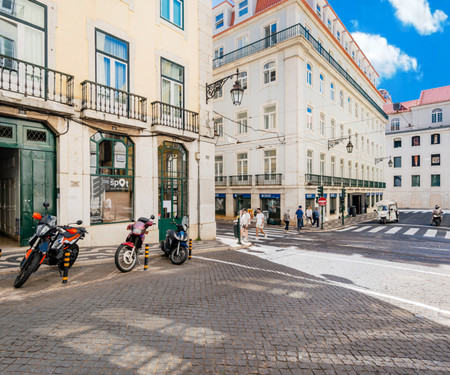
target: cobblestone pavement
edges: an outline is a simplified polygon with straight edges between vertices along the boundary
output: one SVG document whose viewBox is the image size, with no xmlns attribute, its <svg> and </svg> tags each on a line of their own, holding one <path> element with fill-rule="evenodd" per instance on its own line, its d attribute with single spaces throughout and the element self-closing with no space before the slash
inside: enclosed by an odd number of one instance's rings
<svg viewBox="0 0 450 375">
<path fill-rule="evenodd" d="M 278 265 L 239 251 L 227 250 L 200 253 L 182 266 L 174 266 L 165 258 L 152 259 L 148 273 L 137 270 L 125 275 L 116 271 L 113 263 L 74 266 L 68 286 L 62 286 L 57 275 L 49 274 L 33 275 L 21 290 L 11 288 L 14 275 L 6 272 L 0 275 L 0 374 L 317 374 L 450 374 L 450 328 L 414 316 L 408 312 L 366 295 L 348 290 L 284 266 Z"/>
</svg>

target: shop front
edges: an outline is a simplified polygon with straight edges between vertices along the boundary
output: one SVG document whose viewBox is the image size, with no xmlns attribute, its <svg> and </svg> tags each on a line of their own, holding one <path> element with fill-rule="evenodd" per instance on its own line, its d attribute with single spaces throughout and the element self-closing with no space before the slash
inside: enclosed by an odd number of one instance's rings
<svg viewBox="0 0 450 375">
<path fill-rule="evenodd" d="M 337 193 L 330 193 L 329 205 L 330 209 L 330 215 L 336 214 L 337 212 Z"/>
<path fill-rule="evenodd" d="M 245 208 L 250 209 L 251 207 L 251 194 L 233 194 L 234 204 L 234 214 L 236 215 L 238 214 L 240 210 Z"/>
<path fill-rule="evenodd" d="M 310 206 L 314 211 L 315 204 L 316 206 L 315 199 L 316 195 L 314 194 L 305 194 L 305 212 Z"/>
<path fill-rule="evenodd" d="M 216 193 L 215 196 L 215 214 L 218 215 L 226 215 L 226 194 L 222 193 Z"/>
<path fill-rule="evenodd" d="M 260 207 L 263 212 L 267 215 L 267 219 L 269 224 L 274 224 L 280 221 L 281 217 L 281 194 L 260 194 L 261 207 Z"/>
</svg>

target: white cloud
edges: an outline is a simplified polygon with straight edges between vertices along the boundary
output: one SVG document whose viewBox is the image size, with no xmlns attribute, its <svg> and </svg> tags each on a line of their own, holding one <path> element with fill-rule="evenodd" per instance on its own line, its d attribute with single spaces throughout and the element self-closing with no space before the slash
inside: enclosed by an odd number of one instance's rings
<svg viewBox="0 0 450 375">
<path fill-rule="evenodd" d="M 436 10 L 432 14 L 428 0 L 389 0 L 389 1 L 396 11 L 395 13 L 397 18 L 405 25 L 412 25 L 420 35 L 429 35 L 438 31 L 442 31 L 445 23 L 448 17 L 442 10 Z"/>
<path fill-rule="evenodd" d="M 380 76 L 380 79 L 386 78 L 390 78 L 398 72 L 396 71 L 411 72 L 418 72 L 418 63 L 416 58 L 408 55 L 397 47 L 388 43 L 387 39 L 379 35 L 363 33 L 361 32 L 355 32 L 351 34 L 359 46 Z"/>
</svg>

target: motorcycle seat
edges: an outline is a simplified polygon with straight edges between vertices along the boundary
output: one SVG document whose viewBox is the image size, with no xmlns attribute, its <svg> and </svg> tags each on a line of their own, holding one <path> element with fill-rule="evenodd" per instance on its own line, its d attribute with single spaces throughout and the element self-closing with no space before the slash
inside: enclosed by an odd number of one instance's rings
<svg viewBox="0 0 450 375">
<path fill-rule="evenodd" d="M 137 221 L 138 221 L 142 222 L 146 224 L 149 220 L 149 219 L 144 217 L 140 217 Z"/>
</svg>

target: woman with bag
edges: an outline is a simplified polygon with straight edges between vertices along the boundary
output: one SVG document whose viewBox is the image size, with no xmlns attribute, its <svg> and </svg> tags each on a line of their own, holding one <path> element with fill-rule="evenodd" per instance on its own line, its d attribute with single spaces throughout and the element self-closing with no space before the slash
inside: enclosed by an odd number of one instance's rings
<svg viewBox="0 0 450 375">
<path fill-rule="evenodd" d="M 285 227 L 284 231 L 286 234 L 289 230 L 290 216 L 290 210 L 288 210 L 284 213 L 283 220 L 285 223 Z"/>
</svg>

